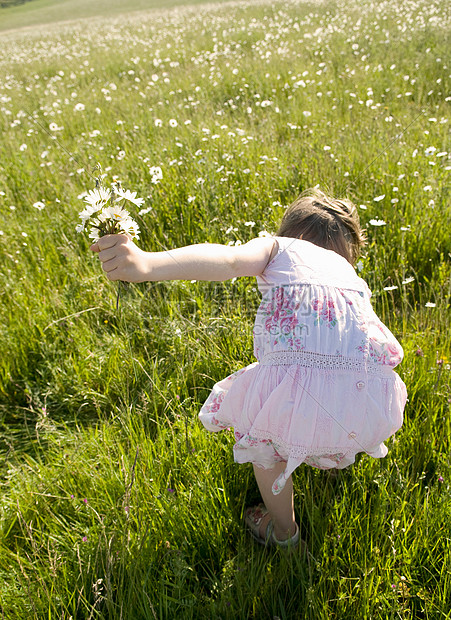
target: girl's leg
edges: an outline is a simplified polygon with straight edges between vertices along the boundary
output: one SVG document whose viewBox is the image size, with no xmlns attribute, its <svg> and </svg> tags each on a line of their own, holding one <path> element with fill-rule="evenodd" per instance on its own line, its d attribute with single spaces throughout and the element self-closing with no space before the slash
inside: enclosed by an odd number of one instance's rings
<svg viewBox="0 0 451 620">
<path fill-rule="evenodd" d="M 260 528 L 260 535 L 264 538 L 268 522 L 271 519 L 273 523 L 275 537 L 279 540 L 285 540 L 291 537 L 296 533 L 296 529 L 294 509 L 293 489 L 292 476 L 287 480 L 284 489 L 277 495 L 272 494 L 272 486 L 277 477 L 283 472 L 286 466 L 285 462 L 278 462 L 273 469 L 263 469 L 254 465 L 254 472 L 263 501 L 269 513 L 262 521 Z"/>
</svg>

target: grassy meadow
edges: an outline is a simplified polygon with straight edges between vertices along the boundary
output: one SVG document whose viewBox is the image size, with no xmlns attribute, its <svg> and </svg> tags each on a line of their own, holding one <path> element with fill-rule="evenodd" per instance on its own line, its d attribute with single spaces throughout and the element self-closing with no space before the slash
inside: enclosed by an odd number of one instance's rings
<svg viewBox="0 0 451 620">
<path fill-rule="evenodd" d="M 94 17 L 0 34 L 0 610 L 2 619 L 302 619 L 451 619 L 450 228 L 450 15 L 445 3 L 438 0 L 355 1 L 243 0 Z M 196 415 L 215 382 L 252 361 L 252 327 L 259 299 L 254 278 L 214 283 L 177 281 L 123 286 L 117 311 L 117 285 L 106 280 L 85 235 L 74 232 L 86 190 L 94 188 L 93 169 L 96 163 L 146 200 L 142 214 L 132 211 L 142 230 L 139 246 L 153 251 L 207 241 L 233 245 L 275 230 L 286 206 L 304 189 L 317 185 L 338 196 L 355 200 L 369 240 L 359 267 L 372 290 L 374 308 L 404 346 L 405 359 L 398 369 L 410 393 L 403 428 L 388 443 L 389 455 L 380 461 L 361 455 L 355 465 L 336 475 L 305 466 L 295 472 L 295 511 L 310 554 L 262 549 L 247 536 L 242 521 L 245 508 L 260 498 L 250 467 L 233 464 L 233 434 L 205 432 Z M 161 166 L 163 179 L 154 185 L 150 167 Z M 17 8 L 31 12 L 39 0 Z"/>
</svg>

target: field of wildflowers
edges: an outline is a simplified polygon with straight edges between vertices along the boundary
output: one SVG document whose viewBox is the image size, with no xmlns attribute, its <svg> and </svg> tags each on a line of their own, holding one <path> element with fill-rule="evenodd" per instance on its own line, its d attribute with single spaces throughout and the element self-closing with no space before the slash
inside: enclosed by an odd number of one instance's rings
<svg viewBox="0 0 451 620">
<path fill-rule="evenodd" d="M 129 619 L 451 618 L 450 229 L 450 15 L 445 3 L 438 0 L 323 0 L 238 0 L 75 21 L 0 34 L 0 481 L 0 609 L 2 618 Z M 235 244 L 275 231 L 284 209 L 304 188 L 315 186 L 355 200 L 369 240 L 358 268 L 372 290 L 375 309 L 403 345 L 406 357 L 399 369 L 409 392 L 405 423 L 381 461 L 365 457 L 337 475 L 302 466 L 295 474 L 296 512 L 310 555 L 261 550 L 247 537 L 242 522 L 244 508 L 259 498 L 250 467 L 233 464 L 232 435 L 212 435 L 202 429 L 196 415 L 214 382 L 252 361 L 252 325 L 259 300 L 254 281 L 148 283 L 124 287 L 116 309 L 117 286 L 105 278 L 86 238 L 75 231 L 97 164 L 146 201 L 131 213 L 139 225 L 141 248 L 156 250 L 205 241 Z"/>
</svg>

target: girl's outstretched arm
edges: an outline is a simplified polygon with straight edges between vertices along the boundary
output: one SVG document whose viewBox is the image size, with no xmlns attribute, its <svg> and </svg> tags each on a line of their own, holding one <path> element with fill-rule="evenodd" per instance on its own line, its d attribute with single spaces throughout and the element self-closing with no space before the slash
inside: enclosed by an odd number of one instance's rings
<svg viewBox="0 0 451 620">
<path fill-rule="evenodd" d="M 268 263 L 277 251 L 277 241 L 271 237 L 256 238 L 245 244 L 237 246 L 227 246 L 219 244 L 198 244 L 161 252 L 146 252 L 137 247 L 127 235 L 105 235 L 89 248 L 94 252 L 98 252 L 104 270 L 110 280 L 118 280 L 130 282 L 158 281 L 163 280 L 194 280 L 221 281 L 241 276 L 256 276 L 262 273 Z"/>
</svg>

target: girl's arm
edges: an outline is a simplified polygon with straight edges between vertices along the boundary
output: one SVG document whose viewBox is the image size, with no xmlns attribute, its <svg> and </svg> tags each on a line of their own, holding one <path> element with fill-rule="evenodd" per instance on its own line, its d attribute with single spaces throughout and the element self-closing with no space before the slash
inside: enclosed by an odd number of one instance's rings
<svg viewBox="0 0 451 620">
<path fill-rule="evenodd" d="M 241 276 L 259 276 L 277 251 L 277 242 L 272 238 L 266 237 L 254 239 L 247 243 L 239 246 L 227 246 L 219 244 L 198 244 L 161 252 L 146 252 L 138 248 L 127 235 L 108 235 L 101 238 L 90 247 L 93 252 L 98 252 L 102 267 L 110 280 L 118 280 L 130 282 L 158 281 L 163 280 L 195 280 L 222 281 Z"/>
</svg>

